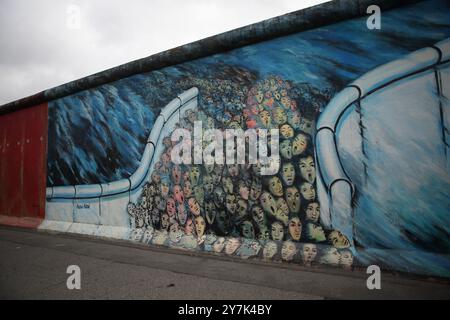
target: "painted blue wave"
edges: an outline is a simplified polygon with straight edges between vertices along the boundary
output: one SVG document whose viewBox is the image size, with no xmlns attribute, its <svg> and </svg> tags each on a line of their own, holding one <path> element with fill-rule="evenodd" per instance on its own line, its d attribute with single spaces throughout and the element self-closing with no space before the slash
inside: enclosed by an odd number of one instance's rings
<svg viewBox="0 0 450 320">
<path fill-rule="evenodd" d="M 112 181 L 130 176 L 137 167 L 154 120 L 163 106 L 187 87 L 178 84 L 178 79 L 194 77 L 215 78 L 221 70 L 218 66 L 225 65 L 241 67 L 257 75 L 256 81 L 273 73 L 296 83 L 307 83 L 319 88 L 337 92 L 345 85 L 376 66 L 396 59 L 410 52 L 429 45 L 450 36 L 450 4 L 444 0 L 428 1 L 382 13 L 382 30 L 367 30 L 365 18 L 356 19 L 265 42 L 175 66 L 144 74 L 137 75 L 51 102 L 49 106 L 48 185 L 69 185 Z"/>
</svg>

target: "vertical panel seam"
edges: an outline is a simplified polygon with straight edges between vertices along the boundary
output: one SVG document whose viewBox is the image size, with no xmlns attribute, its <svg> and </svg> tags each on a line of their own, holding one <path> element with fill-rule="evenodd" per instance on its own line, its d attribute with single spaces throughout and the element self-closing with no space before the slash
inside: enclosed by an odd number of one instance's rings
<svg viewBox="0 0 450 320">
<path fill-rule="evenodd" d="M 449 146 L 446 140 L 446 132 L 447 128 L 445 127 L 444 116 L 443 108 L 442 103 L 443 96 L 442 93 L 442 80 L 439 68 L 435 68 L 434 71 L 436 88 L 437 90 L 439 108 L 440 120 L 441 131 L 444 150 L 444 154 L 446 159 L 448 158 L 447 149 Z"/>
</svg>

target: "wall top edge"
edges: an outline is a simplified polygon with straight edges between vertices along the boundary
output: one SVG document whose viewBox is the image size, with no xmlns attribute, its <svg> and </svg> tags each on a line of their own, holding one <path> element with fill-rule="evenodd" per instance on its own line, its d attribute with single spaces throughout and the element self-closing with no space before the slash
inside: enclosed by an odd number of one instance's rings
<svg viewBox="0 0 450 320">
<path fill-rule="evenodd" d="M 369 5 L 378 5 L 383 10 L 388 10 L 393 8 L 412 4 L 424 0 L 334 0 L 328 2 L 265 20 L 193 42 L 99 72 L 35 94 L 0 106 L 0 114 L 6 113 L 33 106 L 70 95 L 78 92 L 137 74 L 148 72 L 215 54 L 228 51 L 252 44 L 312 29 L 350 19 L 367 15 L 366 10 Z"/>
</svg>

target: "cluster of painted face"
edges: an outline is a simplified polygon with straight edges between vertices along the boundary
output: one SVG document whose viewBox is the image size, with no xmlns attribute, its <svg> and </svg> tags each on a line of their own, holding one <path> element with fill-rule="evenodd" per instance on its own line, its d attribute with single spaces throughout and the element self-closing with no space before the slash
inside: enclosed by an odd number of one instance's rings
<svg viewBox="0 0 450 320">
<path fill-rule="evenodd" d="M 224 73 L 233 73 L 233 76 L 228 79 L 214 78 L 216 79 L 193 78 L 189 78 L 178 81 L 178 85 L 187 89 L 195 86 L 199 88 L 200 92 L 200 103 L 202 107 L 215 121 L 217 128 L 228 128 L 233 127 L 237 123 L 242 126 L 243 117 L 242 115 L 243 111 L 246 106 L 246 99 L 250 85 L 254 81 L 252 73 L 245 70 L 233 68 L 233 71 L 229 70 Z M 183 128 L 189 127 L 189 123 L 184 123 Z"/>
<path fill-rule="evenodd" d="M 149 228 L 149 226 L 156 229 L 152 242 L 154 244 L 178 246 L 190 249 L 195 249 L 203 242 L 207 226 L 206 218 L 204 213 L 205 203 L 204 193 L 209 189 L 208 183 L 205 185 L 200 184 L 201 168 L 195 166 L 188 168 L 173 164 L 170 160 L 170 154 L 172 146 L 171 138 L 165 138 L 164 143 L 165 149 L 162 154 L 161 161 L 156 162 L 154 170 L 151 176 L 151 182 L 145 185 L 138 206 L 142 207 L 142 203 L 145 203 L 143 223 L 134 225 L 138 228 Z"/>
<path fill-rule="evenodd" d="M 338 266 L 349 270 L 353 264 L 353 256 L 351 251 L 347 249 L 339 249 L 325 245 L 309 243 L 297 243 L 291 240 L 280 242 L 271 240 L 263 241 L 259 241 L 250 239 L 233 237 L 221 237 L 211 233 L 206 235 L 203 248 L 206 251 L 218 253 L 224 253 L 228 255 L 233 255 L 245 259 L 256 257 L 271 261 L 278 260 L 302 264 L 308 266 L 310 266 L 316 262 Z"/>
<path fill-rule="evenodd" d="M 153 170 L 150 183 L 145 186 L 138 204 L 129 204 L 129 211 L 134 227 L 144 230 L 154 229 L 152 243 L 169 245 L 192 249 L 196 248 L 243 257 L 260 256 L 266 258 L 280 257 L 287 262 L 299 259 L 306 264 L 316 260 L 318 250 L 317 243 L 328 243 L 340 249 L 349 247 L 348 240 L 339 231 L 325 230 L 320 224 L 320 207 L 316 197 L 315 182 L 316 176 L 314 156 L 311 140 L 313 121 L 302 116 L 295 100 L 289 96 L 291 84 L 277 77 L 270 77 L 249 87 L 241 87 L 230 81 L 214 79 L 216 87 L 205 85 L 211 80 L 197 80 L 202 93 L 199 108 L 185 113 L 176 127 L 191 129 L 195 121 L 202 121 L 205 129 L 219 128 L 223 129 L 280 128 L 280 152 L 281 160 L 279 172 L 272 176 L 261 176 L 261 166 L 229 164 L 223 165 L 175 165 L 171 160 L 171 153 L 174 143 L 167 136 L 163 141 L 164 149 Z M 298 242 L 308 242 L 302 245 Z"/>
</svg>

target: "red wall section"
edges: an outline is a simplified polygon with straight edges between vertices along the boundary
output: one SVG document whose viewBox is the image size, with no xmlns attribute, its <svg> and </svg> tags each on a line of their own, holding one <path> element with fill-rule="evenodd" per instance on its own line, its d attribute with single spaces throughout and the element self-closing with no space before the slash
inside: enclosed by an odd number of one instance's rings
<svg viewBox="0 0 450 320">
<path fill-rule="evenodd" d="M 36 227 L 45 216 L 46 163 L 47 145 L 47 103 L 37 106 L 20 110 L 0 116 L 0 224 L 4 224 L 31 227 Z"/>
</svg>

